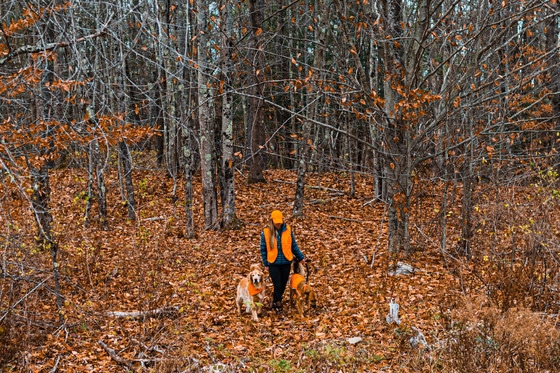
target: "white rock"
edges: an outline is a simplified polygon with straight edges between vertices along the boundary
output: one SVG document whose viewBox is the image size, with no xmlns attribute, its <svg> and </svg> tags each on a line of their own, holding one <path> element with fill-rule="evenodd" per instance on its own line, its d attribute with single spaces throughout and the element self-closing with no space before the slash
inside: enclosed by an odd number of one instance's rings
<svg viewBox="0 0 560 373">
<path fill-rule="evenodd" d="M 356 344 L 362 341 L 363 339 L 360 337 L 352 337 L 354 338 L 350 338 L 346 341 L 351 344 Z"/>
</svg>

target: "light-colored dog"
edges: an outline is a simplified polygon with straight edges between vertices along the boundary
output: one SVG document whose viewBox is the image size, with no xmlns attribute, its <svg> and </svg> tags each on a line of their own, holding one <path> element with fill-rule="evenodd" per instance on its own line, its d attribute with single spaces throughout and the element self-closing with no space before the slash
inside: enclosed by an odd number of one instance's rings
<svg viewBox="0 0 560 373">
<path fill-rule="evenodd" d="M 290 304 L 293 309 L 294 303 L 300 315 L 303 316 L 303 306 L 306 304 L 314 309 L 317 305 L 317 294 L 310 284 L 307 283 L 305 279 L 306 274 L 305 269 L 301 263 L 294 263 L 294 272 L 292 275 L 290 282 Z"/>
<path fill-rule="evenodd" d="M 237 289 L 237 295 L 236 302 L 240 315 L 244 304 L 247 312 L 251 313 L 253 321 L 258 321 L 258 316 L 261 312 L 265 297 L 264 274 L 258 264 L 251 265 L 251 270 L 247 277 L 240 280 Z"/>
</svg>

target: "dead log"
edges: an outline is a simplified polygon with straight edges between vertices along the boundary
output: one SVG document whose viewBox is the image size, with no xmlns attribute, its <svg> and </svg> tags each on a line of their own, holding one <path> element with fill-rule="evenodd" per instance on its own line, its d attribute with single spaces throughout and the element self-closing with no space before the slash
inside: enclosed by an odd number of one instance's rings
<svg viewBox="0 0 560 373">
<path fill-rule="evenodd" d="M 140 319 L 150 318 L 167 317 L 173 317 L 179 312 L 180 308 L 177 306 L 171 306 L 169 307 L 164 307 L 159 309 L 143 311 L 132 311 L 128 312 L 118 311 L 112 311 L 106 313 L 109 316 L 120 318 L 127 318 L 135 320 Z"/>
<path fill-rule="evenodd" d="M 366 223 L 370 224 L 370 222 L 368 221 L 359 220 L 355 219 L 346 218 L 338 216 L 334 216 L 330 215 L 328 217 L 330 218 L 344 220 L 344 221 L 353 222 L 362 223 Z"/>
<path fill-rule="evenodd" d="M 310 185 L 306 185 L 305 187 L 311 189 L 316 189 L 329 191 L 339 193 L 343 195 L 349 194 L 349 192 L 344 190 L 335 189 L 326 187 Z M 275 179 L 272 181 L 282 183 L 295 185 L 296 183 L 294 182 L 286 181 Z"/>
</svg>

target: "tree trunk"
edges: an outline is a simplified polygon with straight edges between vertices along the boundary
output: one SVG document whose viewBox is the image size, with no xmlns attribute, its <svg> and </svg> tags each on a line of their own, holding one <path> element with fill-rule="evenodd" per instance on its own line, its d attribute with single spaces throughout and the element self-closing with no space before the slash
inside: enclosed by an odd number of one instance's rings
<svg viewBox="0 0 560 373">
<path fill-rule="evenodd" d="M 194 160 L 195 150 L 195 146 L 192 140 L 196 119 L 189 115 L 185 114 L 183 119 L 185 124 L 181 128 L 181 148 L 181 164 L 183 164 L 185 188 L 185 237 L 191 239 L 195 237 L 194 220 L 193 208 L 194 208 L 193 176 L 195 169 Z M 194 84 L 197 80 L 196 76 L 197 72 L 193 69 L 183 68 L 183 80 L 193 83 L 188 85 L 190 87 L 182 96 L 185 101 L 185 108 L 189 106 L 196 107 L 196 99 L 197 89 Z M 186 34 L 190 39 L 196 34 L 196 30 L 195 13 L 191 11 L 189 2 L 185 2 L 185 14 L 184 18 L 185 22 Z M 187 60 L 189 53 L 193 53 L 195 49 L 186 44 L 182 52 L 183 60 Z"/>
<path fill-rule="evenodd" d="M 368 123 L 370 138 L 373 146 L 372 153 L 372 171 L 374 182 L 374 198 L 377 200 L 382 200 L 383 198 L 384 180 L 382 159 L 382 155 L 379 150 L 381 146 L 380 136 L 380 132 L 377 128 L 375 121 L 372 123 Z M 380 78 L 382 75 L 380 71 L 382 64 L 379 49 L 374 38 L 371 38 L 370 42 L 368 59 L 369 75 L 369 86 L 372 91 L 379 92 L 383 83 Z M 376 4 L 373 1 L 371 4 L 372 20 L 376 13 L 375 8 Z"/>
<path fill-rule="evenodd" d="M 131 155 L 125 139 L 119 141 L 119 151 L 121 159 L 123 180 L 125 188 L 126 196 L 126 200 L 128 215 L 128 219 L 135 220 L 136 218 L 135 204 L 134 189 L 132 177 L 132 162 Z"/>
<path fill-rule="evenodd" d="M 237 219 L 235 207 L 235 185 L 233 145 L 233 112 L 232 110 L 233 98 L 232 90 L 233 86 L 232 66 L 233 52 L 233 22 L 231 10 L 231 3 L 226 0 L 224 6 L 222 14 L 223 34 L 222 39 L 223 43 L 222 48 L 223 57 L 222 62 L 222 67 L 224 75 L 223 85 L 220 81 L 222 97 L 222 161 L 223 183 L 222 198 L 223 220 L 223 227 L 227 229 L 235 227 L 237 223 Z"/>
<path fill-rule="evenodd" d="M 266 182 L 263 172 L 265 167 L 263 151 L 261 150 L 265 143 L 264 110 L 264 77 L 265 73 L 264 68 L 264 54 L 262 50 L 262 44 L 259 35 L 262 30 L 262 0 L 249 0 L 249 5 L 251 29 L 251 46 L 252 52 L 250 55 L 254 57 L 251 61 L 253 65 L 252 73 L 254 81 L 252 104 L 253 113 L 251 127 L 251 151 L 249 163 L 249 171 L 248 182 L 253 183 Z"/>
<path fill-rule="evenodd" d="M 210 74 L 208 67 L 210 61 L 208 55 L 212 48 L 211 42 L 206 35 L 208 31 L 208 9 L 206 1 L 201 0 L 197 2 L 198 47 L 197 49 L 198 69 L 198 100 L 199 106 L 198 110 L 200 131 L 200 149 L 203 199 L 204 203 L 204 213 L 206 229 L 218 229 L 218 219 L 216 195 L 214 181 L 212 159 L 213 161 L 213 133 L 210 109 L 211 92 L 208 86 L 208 79 L 207 75 Z"/>
<path fill-rule="evenodd" d="M 104 177 L 105 162 L 101 158 L 101 154 L 98 141 L 94 140 L 88 144 L 89 151 L 88 164 L 88 191 L 86 207 L 85 225 L 89 227 L 90 219 L 90 209 L 94 200 L 97 200 L 98 206 L 98 221 L 101 228 L 106 230 L 108 223 L 107 214 L 106 187 Z M 95 189 L 96 199 L 94 195 L 93 187 L 95 183 Z"/>
<path fill-rule="evenodd" d="M 183 138 L 182 150 L 184 169 L 185 193 L 185 237 L 189 239 L 194 238 L 195 234 L 194 230 L 193 207 L 194 206 L 193 199 L 193 160 L 191 135 L 189 130 L 185 128 Z"/>
<path fill-rule="evenodd" d="M 473 182 L 474 176 L 473 172 L 474 152 L 474 137 L 472 121 L 468 120 L 467 124 L 469 133 L 468 135 L 471 141 L 469 143 L 463 171 L 463 192 L 462 215 L 462 227 L 460 244 L 462 252 L 465 256 L 469 257 L 471 253 L 472 223 L 473 195 Z"/>
<path fill-rule="evenodd" d="M 297 178 L 294 202 L 293 216 L 302 216 L 304 213 L 305 180 L 308 166 L 311 160 L 311 154 L 313 148 L 311 138 L 311 122 L 305 121 L 303 125 L 303 135 L 298 144 L 298 151 L 296 152 L 298 161 L 297 166 Z M 321 77 L 324 61 L 324 53 L 322 48 L 315 47 L 315 52 L 313 66 L 309 71 L 308 76 L 312 77 L 309 84 L 313 84 L 314 78 L 321 82 Z M 317 102 L 321 96 L 321 87 L 315 85 L 316 95 L 310 96 L 311 102 L 308 103 L 308 108 L 306 116 L 312 120 L 316 120 L 317 108 Z M 321 44 L 324 39 L 323 34 L 318 34 L 323 32 L 321 22 L 315 30 L 315 39 L 321 39 Z M 314 77 L 313 74 L 317 74 L 319 77 Z"/>
<path fill-rule="evenodd" d="M 152 113 L 151 118 L 155 128 L 155 133 L 153 137 L 153 141 L 156 153 L 157 163 L 160 167 L 164 164 L 165 156 L 164 132 L 165 126 L 164 115 L 162 110 L 163 100 L 161 85 L 162 68 L 158 68 L 154 78 L 154 98 L 151 105 L 152 109 Z"/>
<path fill-rule="evenodd" d="M 552 54 L 548 62 L 550 79 L 548 83 L 548 87 L 551 92 L 552 112 L 553 129 L 555 134 L 560 133 L 560 61 L 558 47 L 560 40 L 558 19 L 560 10 L 560 2 L 549 2 L 548 9 L 551 16 L 550 20 L 545 24 L 546 32 L 545 34 L 546 38 L 545 42 L 546 52 Z M 555 157 L 556 161 L 556 168 L 560 170 L 560 139 L 557 134 L 553 142 L 557 153 Z"/>
<path fill-rule="evenodd" d="M 384 69 L 387 77 L 384 81 L 385 105 L 385 112 L 387 120 L 384 136 L 384 141 L 387 146 L 384 174 L 386 175 L 387 189 L 387 199 L 389 204 L 388 217 L 388 247 L 390 252 L 398 252 L 402 250 L 408 250 L 407 234 L 408 220 L 408 198 L 407 193 L 409 189 L 408 148 L 405 124 L 399 116 L 397 104 L 399 100 L 397 89 L 404 86 L 403 77 L 404 60 L 401 41 L 403 36 L 402 21 L 402 0 L 383 0 L 381 3 L 387 40 L 383 44 L 383 57 Z"/>
<path fill-rule="evenodd" d="M 128 215 L 128 219 L 132 220 L 136 219 L 135 203 L 134 190 L 132 176 L 132 161 L 130 152 L 125 137 L 118 140 L 118 152 L 120 157 L 122 168 L 122 181 L 126 195 L 126 202 Z M 117 88 L 118 86 L 117 97 L 118 101 L 115 105 L 115 112 L 121 116 L 121 121 L 126 122 L 127 118 L 126 114 L 129 110 L 129 98 L 127 86 L 129 80 L 127 64 L 127 55 L 124 50 L 124 46 L 121 42 L 118 46 L 118 54 L 120 65 L 117 74 Z M 124 35 L 124 29 L 119 29 L 120 33 Z"/>
<path fill-rule="evenodd" d="M 59 321 L 62 326 L 64 319 L 62 312 L 62 300 L 60 292 L 60 286 L 57 253 L 58 255 L 58 245 L 53 239 L 51 227 L 53 220 L 50 206 L 51 194 L 49 170 L 53 164 L 51 157 L 53 152 L 52 145 L 53 128 L 50 123 L 54 120 L 58 120 L 56 113 L 56 109 L 57 105 L 55 93 L 49 88 L 55 80 L 55 58 L 45 58 L 43 62 L 45 66 L 44 67 L 41 79 L 40 111 L 39 115 L 46 125 L 46 129 L 42 134 L 48 143 L 47 147 L 41 146 L 38 151 L 40 157 L 46 157 L 41 160 L 39 165 L 30 167 L 33 182 L 32 205 L 36 220 L 38 230 L 37 239 L 40 250 L 50 250 L 52 255 L 52 261 L 55 284 L 56 301 L 59 312 Z M 48 19 L 44 25 L 44 41 L 47 43 L 54 42 L 55 38 L 54 24 Z"/>
<path fill-rule="evenodd" d="M 164 70 L 162 73 L 165 77 L 164 79 L 165 85 L 165 95 L 164 106 L 167 140 L 165 144 L 166 163 L 168 171 L 176 185 L 179 165 L 178 122 L 177 124 L 178 104 L 177 95 L 181 90 L 177 88 L 175 76 L 177 76 L 177 61 L 176 54 L 172 52 L 177 45 L 170 36 L 170 7 L 171 3 L 164 0 L 164 4 L 160 10 L 162 22 L 158 22 L 158 33 L 160 40 L 166 40 L 166 43 L 160 43 L 162 50 L 162 55 Z"/>
</svg>

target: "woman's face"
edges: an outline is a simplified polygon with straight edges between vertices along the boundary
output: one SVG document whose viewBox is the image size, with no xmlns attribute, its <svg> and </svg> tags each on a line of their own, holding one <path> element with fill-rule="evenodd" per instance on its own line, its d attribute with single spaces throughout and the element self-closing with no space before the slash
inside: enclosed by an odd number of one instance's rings
<svg viewBox="0 0 560 373">
<path fill-rule="evenodd" d="M 274 226 L 277 230 L 281 228 L 282 224 L 283 223 L 274 223 Z"/>
</svg>

